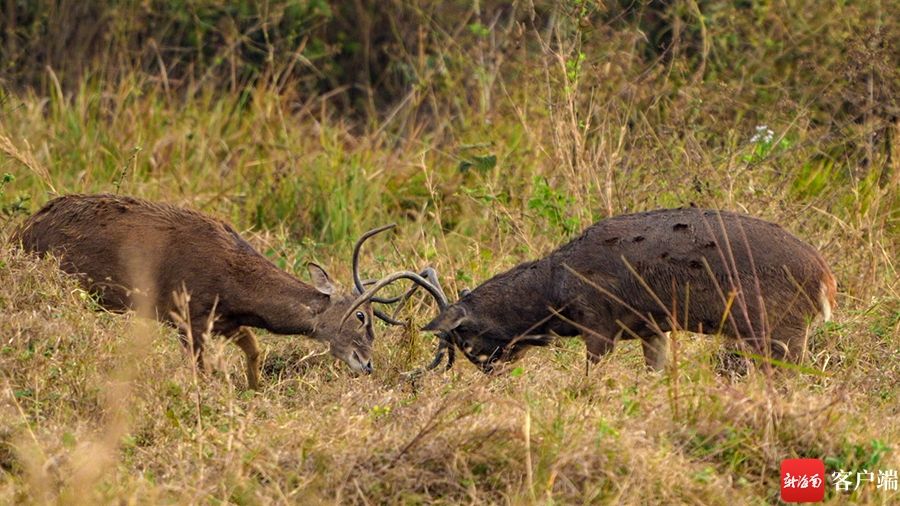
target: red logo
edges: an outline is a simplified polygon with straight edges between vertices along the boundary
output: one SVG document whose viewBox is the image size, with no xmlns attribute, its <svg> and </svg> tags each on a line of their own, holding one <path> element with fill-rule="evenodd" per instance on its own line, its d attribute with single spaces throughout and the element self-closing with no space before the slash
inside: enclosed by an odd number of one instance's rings
<svg viewBox="0 0 900 506">
<path fill-rule="evenodd" d="M 825 469 L 824 462 L 819 459 L 786 459 L 781 462 L 781 500 L 787 503 L 810 502 L 820 502 L 824 500 L 825 484 Z"/>
</svg>

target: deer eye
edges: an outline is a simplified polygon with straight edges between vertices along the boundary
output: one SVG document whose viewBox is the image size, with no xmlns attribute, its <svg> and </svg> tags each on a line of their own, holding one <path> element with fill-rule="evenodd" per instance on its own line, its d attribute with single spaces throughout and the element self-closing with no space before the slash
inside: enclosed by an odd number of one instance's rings
<svg viewBox="0 0 900 506">
<path fill-rule="evenodd" d="M 365 313 L 364 313 L 361 311 L 357 311 L 355 314 L 356 318 L 362 323 L 364 324 L 366 321 Z"/>
</svg>

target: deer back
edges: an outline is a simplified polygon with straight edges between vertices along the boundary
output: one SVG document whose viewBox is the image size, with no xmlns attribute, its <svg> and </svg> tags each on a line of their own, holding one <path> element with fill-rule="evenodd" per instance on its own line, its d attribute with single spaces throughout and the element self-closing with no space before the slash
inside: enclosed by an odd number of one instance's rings
<svg viewBox="0 0 900 506">
<path fill-rule="evenodd" d="M 114 310 L 132 308 L 141 296 L 150 300 L 162 318 L 167 318 L 172 306 L 172 293 L 185 287 L 191 292 L 195 305 L 210 306 L 218 295 L 223 304 L 239 305 L 245 293 L 264 286 L 280 286 L 273 278 L 283 282 L 290 278 L 261 256 L 227 224 L 191 210 L 125 197 L 102 195 L 68 195 L 55 199 L 26 221 L 19 235 L 24 249 L 41 254 L 52 253 L 59 256 L 62 270 L 82 277 L 87 287 L 99 294 L 103 305 Z"/>
</svg>

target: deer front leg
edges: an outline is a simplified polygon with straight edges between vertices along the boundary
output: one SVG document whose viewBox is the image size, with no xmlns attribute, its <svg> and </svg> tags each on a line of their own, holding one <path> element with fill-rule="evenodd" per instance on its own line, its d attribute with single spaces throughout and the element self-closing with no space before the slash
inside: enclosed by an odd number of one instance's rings
<svg viewBox="0 0 900 506">
<path fill-rule="evenodd" d="M 205 328 L 196 326 L 190 329 L 190 335 L 183 330 L 179 331 L 179 337 L 182 344 L 196 367 L 196 371 L 201 374 L 206 372 L 203 356 L 204 339 L 203 334 Z"/>
<path fill-rule="evenodd" d="M 248 387 L 253 390 L 259 390 L 260 352 L 257 340 L 254 334 L 247 327 L 240 327 L 235 334 L 231 338 L 235 343 L 245 353 Z"/>
<path fill-rule="evenodd" d="M 596 363 L 604 356 L 614 349 L 616 339 L 618 335 L 610 338 L 603 334 L 595 332 L 586 332 L 582 337 L 585 342 L 587 351 L 587 357 L 592 363 Z"/>
<path fill-rule="evenodd" d="M 669 341 L 667 334 L 660 334 L 654 333 L 649 336 L 642 336 L 641 343 L 646 366 L 655 371 L 662 371 L 665 367 L 667 360 Z"/>
<path fill-rule="evenodd" d="M 587 358 L 590 363 L 596 363 L 604 356 L 611 352 L 622 333 L 621 329 L 609 324 L 615 320 L 611 315 L 609 309 L 604 306 L 598 307 L 591 301 L 587 303 L 580 301 L 572 306 L 570 313 L 567 317 L 580 334 L 582 339 L 586 343 Z"/>
</svg>

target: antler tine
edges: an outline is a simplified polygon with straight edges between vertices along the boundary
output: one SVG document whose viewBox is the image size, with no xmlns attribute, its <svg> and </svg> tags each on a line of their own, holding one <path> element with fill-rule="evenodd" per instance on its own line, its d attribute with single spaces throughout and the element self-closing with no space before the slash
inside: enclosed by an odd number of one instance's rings
<svg viewBox="0 0 900 506">
<path fill-rule="evenodd" d="M 373 296 L 379 290 L 400 279 L 408 279 L 423 287 L 434 297 L 438 304 L 442 312 L 449 304 L 446 297 L 442 291 L 434 286 L 427 280 L 415 272 L 407 271 L 398 271 L 380 280 L 373 286 L 358 296 L 351 305 L 342 318 L 341 323 L 342 325 L 356 308 L 368 301 L 374 300 Z"/>
<path fill-rule="evenodd" d="M 376 317 L 389 324 L 394 325 L 404 325 L 405 323 L 390 316 L 383 312 L 375 309 L 373 312 Z M 419 285 L 413 283 L 413 286 L 402 295 L 389 299 L 391 304 L 395 302 L 404 301 L 408 299 L 418 288 Z"/>
<path fill-rule="evenodd" d="M 435 269 L 431 267 L 426 267 L 420 275 L 428 280 L 433 286 L 433 287 L 439 291 L 444 301 L 450 300 L 447 298 L 438 278 L 437 273 Z M 439 309 L 443 310 L 444 306 Z"/>
<path fill-rule="evenodd" d="M 448 344 L 448 359 L 447 361 L 446 370 L 450 370 L 453 366 L 455 362 L 456 354 L 456 348 L 453 346 Z"/>
<path fill-rule="evenodd" d="M 445 349 L 447 353 L 447 361 L 446 370 L 450 370 L 455 363 L 456 353 L 455 347 L 450 340 L 448 335 L 444 333 L 439 333 L 440 340 L 432 362 L 426 366 L 426 370 L 430 371 L 436 368 L 442 362 Z M 422 275 L 431 282 L 433 286 L 443 294 L 445 294 L 441 286 L 435 270 L 431 266 L 423 270 Z M 441 310 L 445 309 L 442 306 Z M 446 294 L 444 298 L 446 301 Z"/>
<path fill-rule="evenodd" d="M 448 300 L 445 293 L 442 288 L 436 272 L 432 267 L 426 267 L 419 275 L 427 280 L 443 295 L 444 299 Z M 415 293 L 419 285 L 415 284 L 406 292 L 402 295 L 390 298 L 373 298 L 372 301 L 388 304 L 392 304 L 406 300 Z M 375 284 L 378 280 L 363 280 L 362 283 L 365 286 Z M 358 290 L 357 294 L 362 292 Z"/>
<path fill-rule="evenodd" d="M 444 340 L 442 338 L 438 345 L 435 355 L 433 359 L 425 368 L 428 372 L 438 367 L 443 360 L 444 356 L 444 351 L 449 348 L 448 343 Z"/>
<path fill-rule="evenodd" d="M 373 313 L 376 317 L 380 319 L 386 323 L 390 325 L 400 326 L 405 325 L 405 322 L 396 319 L 379 310 L 374 310 Z"/>
<path fill-rule="evenodd" d="M 445 349 L 447 353 L 447 361 L 446 370 L 450 370 L 455 362 L 455 348 L 450 341 L 448 337 L 445 333 L 440 333 L 439 336 L 440 340 L 433 360 L 426 366 L 425 370 L 430 371 L 438 367 L 443 360 L 444 356 Z"/>
<path fill-rule="evenodd" d="M 365 292 L 365 288 L 359 274 L 359 256 L 361 248 L 367 239 L 379 233 L 396 227 L 396 223 L 392 223 L 368 231 L 361 236 L 354 245 L 352 256 L 352 273 L 354 285 L 359 294 Z M 380 302 L 380 300 L 376 300 L 376 302 Z"/>
<path fill-rule="evenodd" d="M 414 285 L 412 289 L 404 294 L 389 298 L 378 298 L 377 302 L 388 304 L 393 304 L 399 302 L 405 298 L 409 297 L 418 285 Z M 362 280 L 362 286 L 369 286 L 375 284 L 378 280 L 371 279 Z M 361 293 L 358 289 L 354 291 L 354 295 L 359 295 Z"/>
<path fill-rule="evenodd" d="M 436 271 L 430 267 L 426 267 L 419 275 L 427 280 L 446 298 L 446 296 L 437 277 Z M 411 287 L 404 294 L 388 299 L 382 299 L 388 304 L 404 301 L 410 298 L 419 288 L 419 284 L 413 283 Z M 374 315 L 383 321 L 391 325 L 403 325 L 406 323 L 375 309 Z M 377 280 L 371 280 L 367 279 L 362 281 L 363 286 L 368 286 L 377 283 Z M 354 295 L 359 295 L 361 292 L 355 291 Z"/>
</svg>

